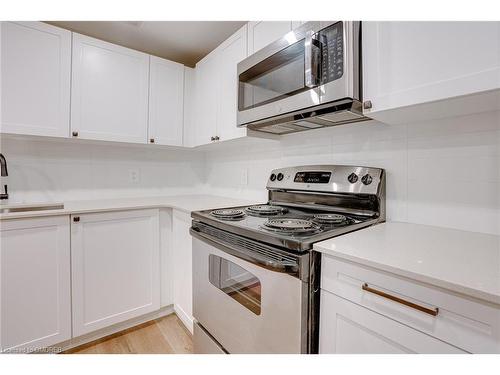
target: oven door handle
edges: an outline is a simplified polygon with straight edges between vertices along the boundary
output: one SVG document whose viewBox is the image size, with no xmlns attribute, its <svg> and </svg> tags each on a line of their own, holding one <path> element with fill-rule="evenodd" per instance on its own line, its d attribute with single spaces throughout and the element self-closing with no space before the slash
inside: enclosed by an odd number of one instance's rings
<svg viewBox="0 0 500 375">
<path fill-rule="evenodd" d="M 321 42 L 315 36 L 315 32 L 311 30 L 306 33 L 304 44 L 305 42 L 305 51 L 304 49 L 305 56 L 304 60 L 305 66 L 305 86 L 311 88 L 318 86 L 320 82 L 319 71 L 320 62 L 321 56 Z"/>
<path fill-rule="evenodd" d="M 190 234 L 194 237 L 203 241 L 211 245 L 224 252 L 254 264 L 273 271 L 289 274 L 293 276 L 299 277 L 299 266 L 297 262 L 287 261 L 279 261 L 265 256 L 256 252 L 251 251 L 232 244 L 229 246 L 219 239 L 202 232 L 197 231 L 191 227 L 190 230 Z"/>
</svg>

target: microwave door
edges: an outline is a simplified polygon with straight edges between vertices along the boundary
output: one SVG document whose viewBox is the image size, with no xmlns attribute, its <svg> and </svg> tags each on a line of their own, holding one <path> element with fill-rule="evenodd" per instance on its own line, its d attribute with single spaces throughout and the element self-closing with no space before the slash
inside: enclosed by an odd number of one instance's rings
<svg viewBox="0 0 500 375">
<path fill-rule="evenodd" d="M 318 46 L 318 42 L 314 40 L 312 30 L 308 35 L 302 34 L 293 34 L 293 38 L 287 34 L 288 38 L 291 43 L 285 46 L 281 45 L 281 49 L 256 63 L 240 73 L 238 77 L 239 82 L 238 105 L 238 126 L 258 120 L 292 112 L 304 108 L 320 104 L 319 92 L 317 88 L 319 81 L 318 73 L 321 55 Z M 298 35 L 301 39 L 295 39 Z"/>
</svg>

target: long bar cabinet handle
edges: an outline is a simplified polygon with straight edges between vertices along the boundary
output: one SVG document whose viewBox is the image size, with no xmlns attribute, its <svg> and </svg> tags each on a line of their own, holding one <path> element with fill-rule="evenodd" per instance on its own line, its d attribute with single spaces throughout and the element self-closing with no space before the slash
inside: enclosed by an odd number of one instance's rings
<svg viewBox="0 0 500 375">
<path fill-rule="evenodd" d="M 377 295 L 412 308 L 417 310 L 428 314 L 433 316 L 437 316 L 439 312 L 439 308 L 428 308 L 414 303 L 400 298 L 386 293 L 372 288 L 365 282 L 362 286 L 363 290 Z"/>
</svg>

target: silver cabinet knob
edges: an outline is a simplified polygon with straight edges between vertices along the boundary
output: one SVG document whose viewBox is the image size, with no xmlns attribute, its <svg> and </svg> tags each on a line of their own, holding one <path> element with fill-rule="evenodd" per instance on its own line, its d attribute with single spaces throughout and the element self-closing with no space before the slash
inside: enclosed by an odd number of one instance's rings
<svg viewBox="0 0 500 375">
<path fill-rule="evenodd" d="M 366 109 L 371 109 L 372 107 L 372 102 L 369 100 L 365 101 L 363 104 L 363 108 Z"/>
<path fill-rule="evenodd" d="M 215 141 L 215 137 L 213 136 L 211 136 L 211 141 Z"/>
<path fill-rule="evenodd" d="M 215 141 L 219 141 L 220 140 L 219 136 L 215 136 L 215 139 L 214 137 Z"/>
</svg>

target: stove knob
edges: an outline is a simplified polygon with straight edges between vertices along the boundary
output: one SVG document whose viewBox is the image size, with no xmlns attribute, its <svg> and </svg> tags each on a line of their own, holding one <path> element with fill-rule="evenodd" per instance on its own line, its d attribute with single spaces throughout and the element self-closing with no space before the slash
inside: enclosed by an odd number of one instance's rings
<svg viewBox="0 0 500 375">
<path fill-rule="evenodd" d="M 348 181 L 351 183 L 356 183 L 358 181 L 358 177 L 357 174 L 353 173 L 351 173 L 348 177 Z"/>
<path fill-rule="evenodd" d="M 371 175 L 367 174 L 363 176 L 361 180 L 364 185 L 368 185 L 371 184 L 372 180 L 372 179 Z"/>
<path fill-rule="evenodd" d="M 273 172 L 270 177 L 271 182 L 272 181 L 275 181 L 276 180 L 276 176 Z"/>
<path fill-rule="evenodd" d="M 278 173 L 277 178 L 278 182 L 279 181 L 283 180 L 284 176 L 282 173 Z"/>
</svg>

